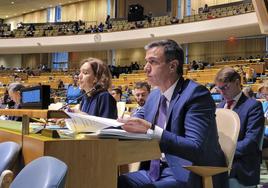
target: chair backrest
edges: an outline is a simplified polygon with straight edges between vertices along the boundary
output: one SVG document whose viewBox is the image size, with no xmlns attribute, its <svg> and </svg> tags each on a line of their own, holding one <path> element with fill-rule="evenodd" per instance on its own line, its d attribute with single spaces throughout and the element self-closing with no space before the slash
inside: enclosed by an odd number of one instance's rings
<svg viewBox="0 0 268 188">
<path fill-rule="evenodd" d="M 0 175 L 4 170 L 11 169 L 14 163 L 18 156 L 19 152 L 21 148 L 20 145 L 14 142 L 3 142 L 1 143 L 0 144 Z"/>
<path fill-rule="evenodd" d="M 119 101 L 121 102 L 117 102 L 117 107 L 118 117 L 122 117 L 125 111 L 126 106 L 126 102 Z"/>
<path fill-rule="evenodd" d="M 41 157 L 33 161 L 24 167 L 11 184 L 9 188 L 27 188 L 31 187 L 46 188 L 64 188 L 67 171 L 67 165 L 63 162 L 53 157 L 45 156 L 46 157 Z"/>
<path fill-rule="evenodd" d="M 224 153 L 225 154 L 227 166 L 231 169 L 234 156 L 236 148 L 237 142 L 238 137 L 240 129 L 240 121 L 239 117 L 236 112 L 233 111 L 228 109 L 224 109 L 218 108 L 220 109 L 216 109 L 216 119 L 218 132 L 219 138 L 219 142 Z"/>
</svg>

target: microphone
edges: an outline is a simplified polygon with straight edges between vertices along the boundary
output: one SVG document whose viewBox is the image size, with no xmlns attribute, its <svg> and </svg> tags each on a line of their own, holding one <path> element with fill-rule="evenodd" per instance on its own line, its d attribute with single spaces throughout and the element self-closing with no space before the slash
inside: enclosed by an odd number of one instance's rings
<svg viewBox="0 0 268 188">
<path fill-rule="evenodd" d="M 57 110 L 61 110 L 67 107 L 75 101 L 76 101 L 80 99 L 91 92 L 95 92 L 96 90 L 101 89 L 101 85 L 100 84 L 96 84 L 92 89 L 87 92 L 84 93 L 74 99 L 73 99 L 66 104 L 64 105 L 60 108 Z"/>
</svg>

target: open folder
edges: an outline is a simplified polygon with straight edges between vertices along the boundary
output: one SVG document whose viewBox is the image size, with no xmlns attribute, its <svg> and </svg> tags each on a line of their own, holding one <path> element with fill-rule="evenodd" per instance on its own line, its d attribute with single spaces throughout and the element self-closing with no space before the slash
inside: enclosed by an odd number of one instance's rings
<svg viewBox="0 0 268 188">
<path fill-rule="evenodd" d="M 70 118 L 69 119 L 65 119 L 66 126 L 67 126 L 69 130 L 73 131 L 75 133 L 94 133 L 92 134 L 97 135 L 100 137 L 111 138 L 132 139 L 151 139 L 151 136 L 146 134 L 129 133 L 122 129 L 121 130 L 121 126 L 124 124 L 112 119 L 99 117 L 95 116 L 87 115 L 76 113 L 66 112 L 67 114 Z"/>
</svg>

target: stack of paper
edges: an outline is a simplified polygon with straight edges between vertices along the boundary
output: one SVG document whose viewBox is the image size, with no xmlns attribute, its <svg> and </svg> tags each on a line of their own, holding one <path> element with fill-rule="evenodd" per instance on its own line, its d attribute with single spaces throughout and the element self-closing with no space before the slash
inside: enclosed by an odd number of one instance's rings
<svg viewBox="0 0 268 188">
<path fill-rule="evenodd" d="M 99 137 L 107 138 L 111 138 L 128 139 L 143 139 L 141 140 L 148 139 L 152 139 L 151 135 L 136 133 L 131 133 L 124 131 L 126 130 L 119 129 L 115 129 L 109 128 L 111 129 L 104 129 L 102 130 L 98 133 Z"/>
<path fill-rule="evenodd" d="M 70 119 L 66 119 L 65 121 L 67 128 L 75 133 L 93 133 L 93 135 L 97 135 L 100 137 L 112 138 L 131 139 L 151 139 L 151 136 L 146 134 L 140 134 L 130 133 L 125 131 L 120 128 L 123 124 L 113 119 L 105 118 L 94 116 L 75 113 L 65 112 L 69 115 Z"/>
</svg>

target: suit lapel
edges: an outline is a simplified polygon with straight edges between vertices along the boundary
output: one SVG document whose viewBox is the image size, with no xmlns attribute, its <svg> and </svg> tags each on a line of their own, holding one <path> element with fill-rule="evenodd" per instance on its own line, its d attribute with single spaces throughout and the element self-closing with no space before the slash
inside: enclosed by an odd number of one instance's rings
<svg viewBox="0 0 268 188">
<path fill-rule="evenodd" d="M 173 109 L 173 107 L 177 100 L 178 100 L 183 89 L 184 82 L 187 82 L 185 81 L 184 81 L 183 77 L 181 77 L 178 82 L 173 93 L 168 109 L 166 121 L 168 124 L 169 119 Z"/>
<path fill-rule="evenodd" d="M 238 101 L 233 110 L 234 111 L 239 114 L 239 112 L 243 109 L 239 107 L 241 106 L 240 105 L 244 103 L 247 99 L 247 98 L 242 92 L 242 94 Z"/>
</svg>

